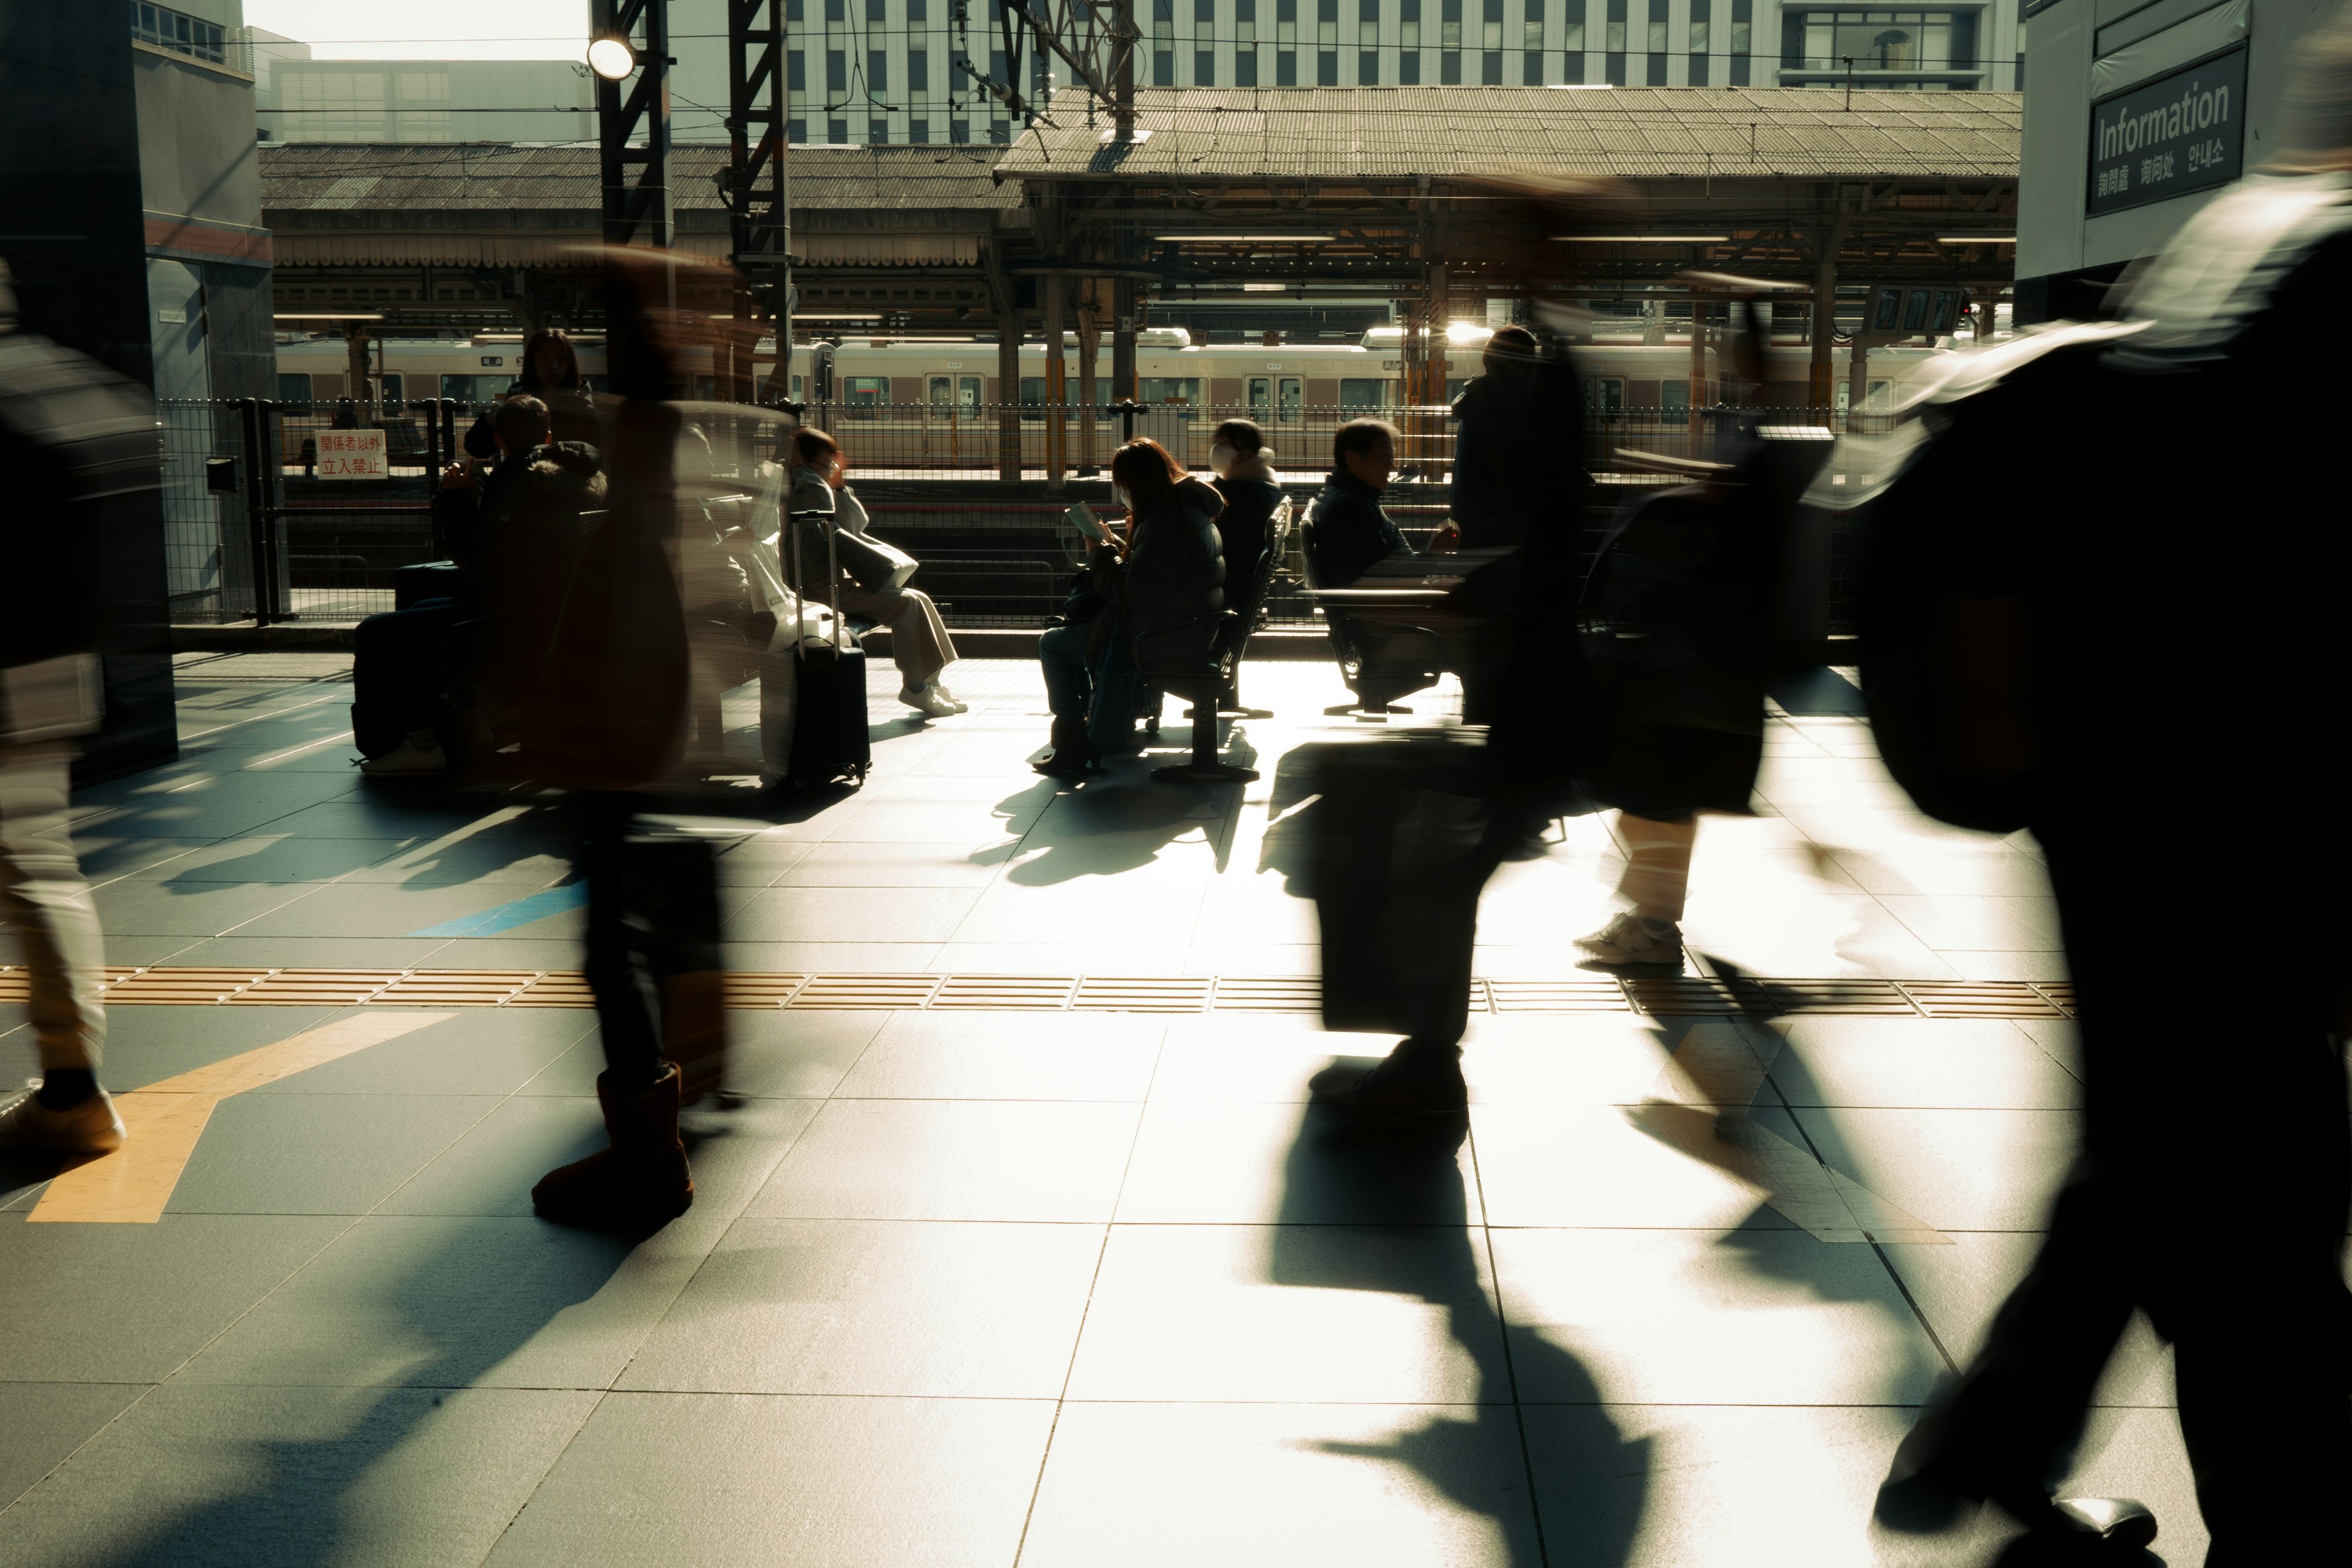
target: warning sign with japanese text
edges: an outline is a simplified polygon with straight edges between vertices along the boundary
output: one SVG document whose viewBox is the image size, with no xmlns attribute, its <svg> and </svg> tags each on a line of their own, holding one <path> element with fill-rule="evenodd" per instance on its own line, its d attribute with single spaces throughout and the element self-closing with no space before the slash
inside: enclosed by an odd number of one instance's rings
<svg viewBox="0 0 2352 1568">
<path fill-rule="evenodd" d="M 316 475 L 320 479 L 354 480 L 388 479 L 385 431 L 379 429 L 331 429 L 319 432 L 316 438 L 317 460 Z"/>
</svg>

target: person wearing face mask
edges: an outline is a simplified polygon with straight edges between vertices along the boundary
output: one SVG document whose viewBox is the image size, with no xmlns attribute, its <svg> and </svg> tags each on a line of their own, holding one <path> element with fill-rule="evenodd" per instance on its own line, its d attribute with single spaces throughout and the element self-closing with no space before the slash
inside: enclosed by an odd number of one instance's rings
<svg viewBox="0 0 2352 1568">
<path fill-rule="evenodd" d="M 1214 486 L 1226 506 L 1216 523 L 1223 543 L 1227 585 L 1242 584 L 1266 547 L 1268 529 L 1284 499 L 1260 428 L 1254 421 L 1234 418 L 1218 426 L 1210 457 Z"/>
<path fill-rule="evenodd" d="M 1131 754 L 1138 748 L 1134 728 L 1136 693 L 1135 637 L 1216 616 L 1224 606 L 1224 560 L 1217 521 L 1226 503 L 1217 489 L 1185 471 L 1164 447 L 1144 437 L 1120 447 L 1110 466 L 1115 492 L 1129 510 L 1126 547 L 1089 541 L 1087 574 L 1105 607 L 1089 621 L 1054 628 L 1040 637 L 1040 653 L 1053 720 L 1052 757 L 1035 765 L 1050 776 L 1075 776 L 1108 755 Z"/>
<path fill-rule="evenodd" d="M 830 605 L 844 616 L 866 616 L 891 630 L 893 659 L 902 678 L 901 701 L 929 717 L 945 718 L 969 710 L 939 680 L 942 670 L 959 658 L 943 619 L 927 594 L 910 587 L 873 592 L 845 577 L 824 589 L 812 580 L 807 596 Z M 846 483 L 847 459 L 837 441 L 823 430 L 803 427 L 786 446 L 793 495 L 810 497 L 814 504 L 791 503 L 793 511 L 831 511 L 835 524 L 846 533 L 864 537 L 870 524 L 861 503 Z M 832 491 L 829 504 L 813 491 Z"/>
</svg>

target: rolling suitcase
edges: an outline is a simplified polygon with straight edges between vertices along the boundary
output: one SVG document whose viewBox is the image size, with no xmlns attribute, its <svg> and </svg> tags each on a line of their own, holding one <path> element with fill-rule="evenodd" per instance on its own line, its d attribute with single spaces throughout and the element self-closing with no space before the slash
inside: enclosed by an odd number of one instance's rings
<svg viewBox="0 0 2352 1568">
<path fill-rule="evenodd" d="M 805 598 L 798 580 L 789 584 L 800 613 L 782 616 L 762 665 L 761 682 L 761 753 L 765 771 L 789 788 L 814 787 L 845 779 L 862 784 L 872 764 L 866 706 L 866 654 L 839 615 Z M 800 513 L 786 518 L 783 560 L 798 578 Z M 826 538 L 828 577 L 839 581 L 830 521 L 819 521 Z"/>
</svg>

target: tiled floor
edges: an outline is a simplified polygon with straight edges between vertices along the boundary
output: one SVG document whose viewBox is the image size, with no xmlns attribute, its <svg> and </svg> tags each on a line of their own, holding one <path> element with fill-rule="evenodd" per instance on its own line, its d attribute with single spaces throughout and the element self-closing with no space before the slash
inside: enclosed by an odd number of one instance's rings
<svg viewBox="0 0 2352 1568">
<path fill-rule="evenodd" d="M 1305 1102 L 1304 1080 L 1332 1057 L 1385 1049 L 1297 1016 L 793 1011 L 735 1014 L 742 1108 L 690 1116 L 698 1199 L 690 1214 L 635 1249 L 530 1219 L 530 1182 L 596 1143 L 593 1019 L 578 1010 L 470 1010 L 222 1102 L 155 1225 L 28 1224 L 43 1172 L 0 1164 L 0 1563 L 1383 1564 L 1803 1564 L 1988 1562 L 1993 1536 L 1923 1545 L 1873 1535 L 1867 1502 L 1914 1405 L 1973 1343 L 2025 1258 L 2065 1154 L 2075 1093 L 2067 1024 L 1822 1016 L 1704 1026 L 1777 1031 L 1752 1121 L 1941 1234 L 1917 1246 L 1821 1241 L 1753 1183 L 1643 1130 L 1626 1111 L 1671 1089 L 1692 1019 L 1484 1015 L 1467 1051 L 1476 1104 L 1460 1146 L 1372 1150 L 1333 1138 Z M 731 964 L 768 972 L 1286 975 L 1316 970 L 1312 907 L 1291 894 L 1275 805 L 1284 752 L 1349 727 L 1326 666 L 1254 667 L 1249 696 L 1283 717 L 1238 726 L 1267 777 L 1244 790 L 1154 785 L 1130 767 L 1072 793 L 1028 771 L 1045 728 L 1034 668 L 1007 662 L 952 672 L 973 712 L 931 725 L 898 718 L 876 672 L 876 773 L 865 790 L 761 819 L 695 818 L 722 837 Z M 553 814 L 527 800 L 430 800 L 366 786 L 347 765 L 347 689 L 331 657 L 184 658 L 180 761 L 80 795 L 77 826 L 119 963 L 519 969 L 575 966 L 580 915 L 556 889 L 569 877 Z M 1959 833 L 1918 816 L 1885 778 L 1854 715 L 1776 717 L 1756 816 L 1703 826 L 1687 928 L 1695 947 L 1753 974 L 1952 979 L 2063 979 L 2050 897 L 2032 844 Z M 1496 978 L 1574 975 L 1568 938 L 1605 920 L 1620 855 L 1607 818 L 1580 818 L 1489 889 L 1477 967 Z M 2175 1563 L 2202 1552 L 2171 1414 L 2169 1356 L 2141 1329 L 2108 1376 L 2079 1485 L 2147 1498 Z M 119 1006 L 105 1079 L 127 1091 L 332 1021 L 336 1008 Z M 0 1068 L 30 1068 L 20 1008 L 1 1017 Z"/>
</svg>

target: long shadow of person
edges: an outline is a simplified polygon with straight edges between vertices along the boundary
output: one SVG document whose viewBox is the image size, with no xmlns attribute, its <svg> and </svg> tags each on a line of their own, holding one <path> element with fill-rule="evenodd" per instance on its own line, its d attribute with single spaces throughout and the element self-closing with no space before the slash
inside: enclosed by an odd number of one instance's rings
<svg viewBox="0 0 2352 1568">
<path fill-rule="evenodd" d="M 1418 1298 L 1444 1310 L 1449 1334 L 1475 1367 L 1476 1391 L 1466 1405 L 1379 1443 L 1324 1441 L 1319 1451 L 1402 1466 L 1417 1473 L 1461 1509 L 1490 1519 L 1514 1568 L 1570 1563 L 1604 1568 L 1628 1561 L 1643 1510 L 1651 1463 L 1649 1440 L 1628 1438 L 1609 1416 L 1591 1375 L 1575 1358 L 1537 1332 L 1509 1330 L 1483 1277 L 1480 1237 L 1469 1222 L 1461 1155 L 1467 1126 L 1460 1121 L 1418 1136 L 1370 1138 L 1347 1133 L 1309 1105 L 1286 1160 L 1284 1196 L 1270 1242 L 1269 1279 L 1285 1286 L 1379 1291 Z M 1563 1463 L 1581 1468 L 1576 1476 L 1543 1475 L 1541 1509 L 1528 1489 L 1538 1471 Z M 1542 1389 L 1546 1405 L 1522 1407 L 1522 1388 Z M 1540 1425 L 1540 1436 L 1530 1446 L 1528 1426 Z"/>
<path fill-rule="evenodd" d="M 1231 837 L 1225 830 L 1239 795 L 1228 786 L 1216 792 L 1220 798 L 1204 806 L 1201 792 L 1112 781 L 1097 782 L 1080 791 L 1055 795 L 1051 781 L 1040 781 L 999 802 L 995 811 L 1009 821 L 1016 821 L 1038 806 L 1041 789 L 1049 799 L 1016 847 L 1000 847 L 974 856 L 975 860 L 1003 859 L 1017 854 L 1024 858 L 1005 874 L 1008 880 L 1024 886 L 1046 886 L 1087 876 L 1111 876 L 1151 863 L 1166 847 L 1193 830 L 1202 830 L 1216 848 L 1219 870 L 1223 868 Z"/>
</svg>

